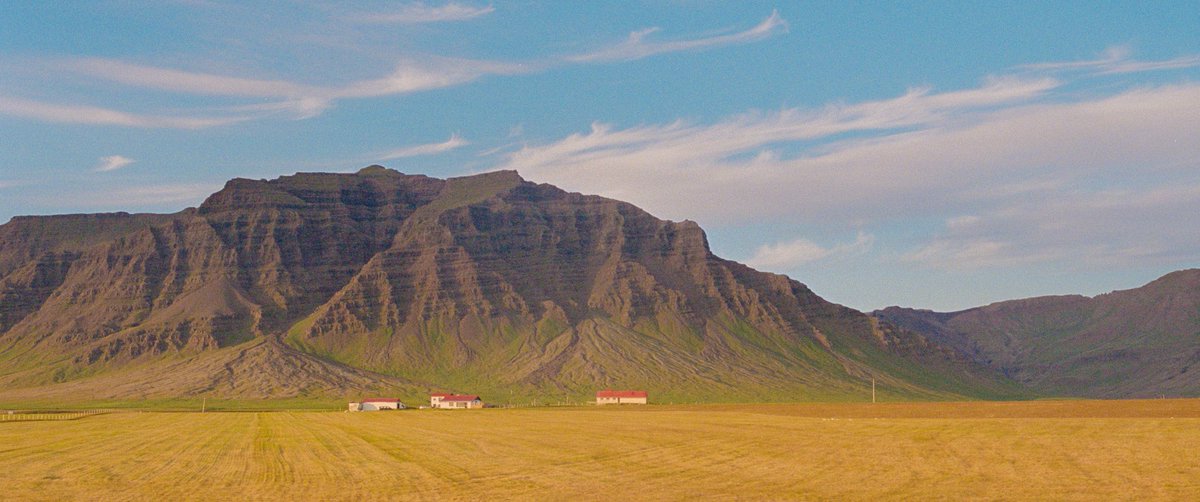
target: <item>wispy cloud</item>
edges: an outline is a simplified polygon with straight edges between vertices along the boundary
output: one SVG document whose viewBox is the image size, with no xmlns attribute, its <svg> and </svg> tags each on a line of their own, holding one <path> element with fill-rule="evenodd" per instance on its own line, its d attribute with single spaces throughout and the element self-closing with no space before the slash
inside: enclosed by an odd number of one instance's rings
<svg viewBox="0 0 1200 502">
<path fill-rule="evenodd" d="M 1200 223 L 1193 223 L 1191 215 L 1200 204 L 1200 182 L 1135 190 L 1126 189 L 1092 190 L 1073 189 L 1049 194 L 1032 205 L 1008 201 L 967 220 L 953 219 L 929 242 L 900 256 L 902 261 L 938 269 L 959 270 L 1000 267 L 1057 261 L 1067 268 L 1100 267 L 1133 263 L 1151 264 L 1200 260 Z"/>
<path fill-rule="evenodd" d="M 843 257 L 861 254 L 870 250 L 874 242 L 874 236 L 860 231 L 854 241 L 835 245 L 830 247 L 824 247 L 809 240 L 800 238 L 787 242 L 760 246 L 746 262 L 749 266 L 765 270 L 785 271 L 794 267 L 812 262 L 838 257 Z"/>
<path fill-rule="evenodd" d="M 190 94 L 253 97 L 299 97 L 323 94 L 318 88 L 281 80 L 252 79 L 193 72 L 139 65 L 118 60 L 98 58 L 86 58 L 66 62 L 65 67 L 86 75 L 128 85 Z"/>
<path fill-rule="evenodd" d="M 778 11 L 773 11 L 771 15 L 752 28 L 739 32 L 709 37 L 667 41 L 655 41 L 650 39 L 652 35 L 662 30 L 656 27 L 632 32 L 624 42 L 592 52 L 567 57 L 567 61 L 580 62 L 594 62 L 635 60 L 658 54 L 693 50 L 726 45 L 746 43 L 763 39 L 787 29 L 787 22 L 779 15 Z"/>
<path fill-rule="evenodd" d="M 494 7 L 490 6 L 482 7 L 477 7 L 455 3 L 449 3 L 439 6 L 430 6 L 423 3 L 411 3 L 400 7 L 392 11 L 361 14 L 350 16 L 350 19 L 357 22 L 387 24 L 415 24 L 439 22 L 464 21 L 479 17 L 494 12 Z"/>
<path fill-rule="evenodd" d="M 785 209 L 772 194 L 787 200 L 794 188 L 778 181 L 805 178 L 831 183 L 846 177 L 835 164 L 850 163 L 852 159 L 837 160 L 889 141 L 900 141 L 920 130 L 934 131 L 1004 104 L 1029 102 L 1059 85 L 1052 79 L 1021 80 L 993 78 L 977 89 L 934 94 L 927 89 L 915 90 L 893 99 L 827 107 L 818 110 L 788 109 L 770 113 L 747 113 L 710 125 L 693 125 L 682 122 L 637 127 L 621 130 L 597 122 L 587 134 L 574 134 L 552 144 L 525 147 L 509 156 L 506 167 L 520 170 L 531 177 L 620 198 L 630 198 L 666 212 L 667 217 L 693 214 L 734 216 L 740 210 L 753 215 Z M 772 155 L 771 147 L 798 142 L 814 144 L 798 156 Z M 886 159 L 872 159 L 882 162 L 877 165 L 853 165 L 858 170 L 878 170 L 890 164 Z M 729 205 L 709 205 L 710 196 L 722 201 L 732 196 L 738 199 Z M 865 139 L 835 141 L 847 133 L 866 135 Z M 724 185 L 744 190 L 736 196 L 720 187 Z M 664 193 L 656 188 L 667 184 L 680 188 Z"/>
<path fill-rule="evenodd" d="M 94 58 L 65 61 L 62 66 L 73 72 L 130 86 L 187 94 L 215 96 L 265 98 L 276 101 L 227 108 L 227 110 L 244 114 L 244 119 L 260 118 L 277 113 L 289 113 L 298 119 L 310 118 L 322 113 L 338 99 L 379 97 L 417 92 L 463 84 L 487 75 L 512 75 L 533 71 L 529 65 L 510 63 L 427 56 L 423 58 L 407 58 L 398 63 L 393 72 L 383 77 L 349 82 L 335 86 L 310 85 L 280 80 L 244 78 L 147 66 L 117 60 Z"/>
<path fill-rule="evenodd" d="M 127 187 L 118 189 L 106 194 L 105 198 L 84 202 L 96 207 L 165 205 L 182 203 L 195 204 L 222 187 L 218 185 L 187 183 L 180 184 L 162 184 Z"/>
<path fill-rule="evenodd" d="M 84 105 L 48 103 L 10 97 L 0 96 L 0 114 L 58 123 L 97 125 L 111 125 L 146 128 L 162 128 L 195 129 L 224 125 L 250 120 L 253 117 L 243 116 L 217 117 L 166 116 L 136 114 L 106 108 Z"/>
<path fill-rule="evenodd" d="M 1182 69 L 1200 67 L 1200 55 L 1189 55 L 1165 60 L 1151 61 L 1140 61 L 1132 58 L 1132 50 L 1125 46 L 1114 46 L 1109 48 L 1099 57 L 1094 60 L 1040 63 L 1018 66 L 1022 69 L 1040 71 L 1086 71 L 1101 75 L 1108 74 L 1118 74 Z"/>
<path fill-rule="evenodd" d="M 577 190 L 628 200 L 668 218 L 695 218 L 708 224 L 739 224 L 751 221 L 786 221 L 832 228 L 866 228 L 942 218 L 947 226 L 910 250 L 887 253 L 909 263 L 966 268 L 1061 261 L 1072 264 L 1122 260 L 1152 260 L 1200 247 L 1200 219 L 1189 216 L 1200 203 L 1190 190 L 1172 191 L 1172 187 L 1200 187 L 1200 144 L 1193 136 L 1200 127 L 1200 83 L 1077 92 L 1079 83 L 1028 75 L 991 78 L 976 88 L 945 92 L 919 88 L 892 99 L 734 116 L 711 124 L 672 123 L 621 128 L 597 123 L 589 131 L 512 152 L 502 167 L 519 170 L 525 177 Z M 750 262 L 777 269 L 827 257 L 835 248 L 801 240 L 760 247 Z M 1115 186 L 1131 187 L 1115 195 Z"/>
<path fill-rule="evenodd" d="M 22 200 L 28 204 L 52 209 L 57 212 L 68 210 L 90 211 L 105 210 L 126 210 L 145 209 L 174 211 L 183 205 L 196 206 L 208 196 L 221 189 L 221 184 L 197 183 L 162 183 L 139 185 L 118 184 L 111 180 L 103 185 L 71 183 L 60 187 L 52 193 L 41 191 L 27 196 Z"/>
<path fill-rule="evenodd" d="M 247 78 L 141 65 L 124 61 L 100 58 L 89 58 L 65 61 L 62 66 L 69 71 L 125 85 L 188 94 L 217 96 L 271 98 L 279 101 L 273 103 L 253 105 L 253 110 L 291 110 L 304 119 L 318 114 L 337 99 L 382 97 L 461 85 L 489 75 L 511 76 L 542 71 L 566 62 L 575 63 L 638 58 L 655 54 L 754 41 L 770 35 L 787 26 L 776 11 L 756 27 L 739 33 L 705 38 L 668 42 L 646 42 L 637 33 L 624 43 L 586 55 L 526 62 L 509 62 L 433 56 L 402 57 L 392 72 L 381 77 L 358 80 L 338 85 L 312 85 L 277 79 Z M 406 12 L 433 15 L 441 11 L 462 13 L 470 9 L 456 4 L 433 8 L 417 4 L 408 6 Z M 490 6 L 479 13 L 491 12 Z"/>
<path fill-rule="evenodd" d="M 136 160 L 119 155 L 101 157 L 98 165 L 94 169 L 95 172 L 108 172 L 123 168 L 135 162 Z"/>
<path fill-rule="evenodd" d="M 117 59 L 85 58 L 61 60 L 49 66 L 58 71 L 126 86 L 186 95 L 209 96 L 256 101 L 249 103 L 178 112 L 179 116 L 135 113 L 95 106 L 44 102 L 0 96 L 0 114 L 54 122 L 141 127 L 182 128 L 204 128 L 280 116 L 303 120 L 320 115 L 340 100 L 380 98 L 462 85 L 489 76 L 511 76 L 541 72 L 564 65 L 638 59 L 651 55 L 751 42 L 786 30 L 786 23 L 777 12 L 773 13 L 754 28 L 724 35 L 669 41 L 653 41 L 648 38 L 657 28 L 635 32 L 625 42 L 587 54 L 513 62 L 421 55 L 410 55 L 399 58 L 392 71 L 383 76 L 353 80 L 337 84 L 311 84 L 283 79 L 226 75 L 146 65 Z M 436 7 L 414 2 L 392 13 L 368 15 L 359 20 L 382 23 L 414 23 L 470 19 L 492 12 L 492 7 L 474 7 L 451 3 Z"/>
<path fill-rule="evenodd" d="M 383 77 L 353 82 L 340 87 L 326 90 L 326 95 L 332 98 L 367 98 L 409 93 L 449 87 L 470 82 L 488 75 L 516 75 L 539 70 L 540 66 L 533 64 L 435 57 L 427 57 L 420 59 L 407 59 L 398 64 L 392 73 Z"/>
<path fill-rule="evenodd" d="M 391 160 L 418 156 L 438 154 L 453 150 L 470 144 L 465 140 L 455 133 L 447 141 L 438 143 L 426 144 L 410 146 L 397 149 L 384 153 L 379 156 L 378 160 Z"/>
</svg>

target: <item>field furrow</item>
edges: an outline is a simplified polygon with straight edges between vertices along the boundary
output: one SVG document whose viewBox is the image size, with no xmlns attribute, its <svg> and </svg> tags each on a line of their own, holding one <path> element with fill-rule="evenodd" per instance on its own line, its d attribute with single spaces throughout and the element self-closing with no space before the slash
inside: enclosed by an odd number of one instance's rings
<svg viewBox="0 0 1200 502">
<path fill-rule="evenodd" d="M 582 408 L 356 413 L 328 412 L 116 413 L 66 421 L 0 423 L 0 491 L 11 500 L 229 500 L 355 500 L 367 498 L 445 499 L 580 499 L 677 500 L 704 498 L 790 499 L 994 499 L 998 500 L 1195 499 L 1200 495 L 1200 464 L 1192 459 L 1200 447 L 1200 400 L 1168 403 L 1140 402 L 1082 403 L 1078 407 L 1029 403 L 1024 417 L 1021 406 L 916 404 L 867 410 L 848 405 L 772 405 L 656 407 L 609 410 Z"/>
</svg>

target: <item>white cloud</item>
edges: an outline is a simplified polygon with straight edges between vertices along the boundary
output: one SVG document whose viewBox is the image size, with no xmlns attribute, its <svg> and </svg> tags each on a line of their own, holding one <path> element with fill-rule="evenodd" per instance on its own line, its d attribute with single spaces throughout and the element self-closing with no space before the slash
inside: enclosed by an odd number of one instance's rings
<svg viewBox="0 0 1200 502">
<path fill-rule="evenodd" d="M 1166 60 L 1152 61 L 1139 61 L 1131 58 L 1132 52 L 1128 47 L 1122 46 L 1109 47 L 1098 59 L 1082 61 L 1054 62 L 1023 65 L 1019 67 L 1027 70 L 1048 71 L 1089 71 L 1100 75 L 1132 73 L 1151 71 L 1160 71 L 1192 68 L 1200 66 L 1200 55 L 1183 56 Z"/>
<path fill-rule="evenodd" d="M 788 242 L 760 246 L 752 257 L 746 260 L 746 264 L 752 267 L 765 270 L 784 271 L 797 266 L 820 260 L 861 254 L 870 250 L 874 242 L 874 236 L 860 231 L 853 242 L 843 243 L 830 247 L 823 247 L 806 239 L 798 239 Z"/>
<path fill-rule="evenodd" d="M 487 76 L 509 76 L 541 72 L 560 65 L 636 59 L 650 55 L 749 42 L 759 40 L 786 29 L 786 23 L 776 11 L 757 26 L 741 32 L 695 39 L 660 42 L 645 40 L 654 29 L 634 33 L 626 42 L 588 54 L 521 62 L 509 62 L 433 56 L 401 56 L 391 73 L 375 78 L 363 78 L 337 84 L 308 84 L 288 80 L 224 75 L 144 65 L 115 59 L 95 58 L 71 59 L 48 65 L 59 73 L 72 73 L 128 87 L 150 89 L 179 94 L 247 99 L 255 99 L 254 103 L 220 107 L 210 107 L 173 116 L 134 113 L 86 105 L 70 105 L 0 97 L 0 114 L 53 122 L 140 127 L 181 128 L 204 128 L 284 115 L 297 120 L 317 117 L 339 100 L 377 98 L 463 85 Z M 472 7 L 451 3 L 436 8 L 414 2 L 391 14 L 368 15 L 359 20 L 384 23 L 410 23 L 463 20 L 493 12 L 493 7 Z"/>
<path fill-rule="evenodd" d="M 104 197 L 93 200 L 84 199 L 75 201 L 87 205 L 98 207 L 109 207 L 151 205 L 166 205 L 182 203 L 196 204 L 222 187 L 218 185 L 182 183 L 184 184 L 167 184 L 136 186 L 117 189 L 107 193 Z"/>
<path fill-rule="evenodd" d="M 988 112 L 999 105 L 1027 102 L 1057 87 L 1056 80 L 994 79 L 977 89 L 944 93 L 916 90 L 894 99 L 828 107 L 818 110 L 787 109 L 771 113 L 747 113 L 710 125 L 694 125 L 678 122 L 618 130 L 597 122 L 587 134 L 574 134 L 552 144 L 526 147 L 510 155 L 506 168 L 516 169 L 532 178 L 642 203 L 669 217 L 714 216 L 723 218 L 789 212 L 795 206 L 834 208 L 847 207 L 840 195 L 861 196 L 848 188 L 872 186 L 881 172 L 897 167 L 887 152 L 876 153 L 872 150 L 895 148 L 914 140 L 914 128 L 936 136 L 973 114 Z M 797 156 L 757 155 L 772 145 L 784 145 L 796 142 L 816 142 L 820 144 Z M 830 143 L 827 139 L 848 133 L 866 134 L 868 138 Z M 873 159 L 853 159 L 870 151 Z M 658 189 L 664 185 L 676 188 L 666 193 Z M 929 151 L 930 157 L 945 153 Z"/>
<path fill-rule="evenodd" d="M 135 160 L 119 155 L 111 155 L 113 156 L 100 157 L 100 162 L 94 170 L 97 172 L 108 172 L 123 168 L 135 162 Z"/>
<path fill-rule="evenodd" d="M 639 58 L 655 54 L 755 41 L 787 27 L 776 11 L 771 16 L 754 28 L 734 34 L 673 42 L 645 42 L 637 33 L 624 43 L 586 55 L 540 61 L 510 62 L 431 56 L 408 56 L 400 58 L 393 71 L 381 77 L 356 80 L 337 85 L 312 85 L 284 80 L 251 78 L 196 72 L 142 65 L 113 59 L 91 58 L 69 60 L 60 65 L 66 70 L 124 85 L 187 94 L 234 97 L 271 98 L 277 102 L 240 107 L 237 111 L 292 111 L 299 119 L 319 115 L 337 99 L 382 97 L 461 85 L 489 75 L 509 76 L 542 71 L 565 62 L 578 63 Z M 415 4 L 405 8 L 402 13 L 415 19 L 476 12 L 480 15 L 492 11 L 490 7 L 476 11 L 454 4 L 436 8 Z"/>
<path fill-rule="evenodd" d="M 519 170 L 526 178 L 633 202 L 658 215 L 674 219 L 693 218 L 707 224 L 740 224 L 752 221 L 772 221 L 832 228 L 885 226 L 931 220 L 947 222 L 940 232 L 906 237 L 910 250 L 890 252 L 906 262 L 939 267 L 974 268 L 1050 262 L 1086 266 L 1200 257 L 1200 218 L 1193 217 L 1200 198 L 1184 187 L 1200 186 L 1200 143 L 1193 137 L 1200 128 L 1200 84 L 1189 83 L 1085 93 L 1054 78 L 992 78 L 977 88 L 940 93 L 918 88 L 894 99 L 831 106 L 816 110 L 788 109 L 767 113 L 748 113 L 706 125 L 680 122 L 623 128 L 596 123 L 591 130 L 510 153 L 503 168 Z M 805 240 L 761 247 L 751 261 L 763 267 L 824 258 L 832 250 Z"/>
<path fill-rule="evenodd" d="M 286 81 L 243 78 L 185 71 L 139 65 L 118 60 L 95 58 L 86 58 L 69 62 L 66 67 L 86 75 L 128 85 L 190 94 L 253 97 L 298 97 L 322 94 L 317 88 Z"/>
<path fill-rule="evenodd" d="M 407 59 L 398 64 L 392 73 L 384 77 L 353 82 L 336 88 L 326 90 L 325 94 L 332 98 L 366 98 L 408 93 L 448 87 L 463 84 L 488 75 L 514 75 L 531 72 L 538 69 L 536 64 L 511 63 L 453 58 L 427 57 L 422 59 Z"/>
<path fill-rule="evenodd" d="M 723 35 L 701 38 L 660 42 L 649 40 L 650 36 L 658 32 L 660 28 L 650 28 L 632 32 L 624 42 L 592 52 L 568 57 L 567 61 L 582 62 L 592 62 L 633 60 L 664 53 L 694 50 L 718 46 L 745 43 L 760 40 L 787 29 L 787 22 L 779 15 L 778 11 L 773 11 L 771 15 L 755 26 L 744 31 Z"/>
<path fill-rule="evenodd" d="M 356 15 L 350 18 L 355 21 L 367 23 L 394 24 L 414 24 L 439 22 L 462 21 L 471 19 L 491 13 L 495 10 L 493 6 L 479 7 L 468 6 L 456 3 L 450 3 L 440 6 L 431 6 L 421 3 L 412 3 L 400 7 L 394 11 Z"/>
<path fill-rule="evenodd" d="M 113 125 L 146 128 L 162 128 L 197 129 L 230 124 L 251 119 L 247 116 L 213 117 L 164 116 L 136 114 L 94 106 L 47 103 L 30 100 L 0 96 L 0 114 L 27 118 L 49 122 L 95 125 Z"/>
<path fill-rule="evenodd" d="M 446 142 L 410 146 L 394 150 L 384 153 L 379 156 L 379 160 L 389 160 L 426 155 L 431 155 L 445 152 L 470 144 L 465 140 L 455 133 Z"/>
<path fill-rule="evenodd" d="M 429 57 L 421 60 L 405 60 L 390 74 L 381 78 L 356 81 L 339 86 L 315 86 L 279 80 L 266 80 L 217 75 L 146 66 L 116 60 L 93 58 L 70 61 L 61 66 L 71 71 L 125 85 L 178 93 L 239 98 L 263 98 L 271 102 L 202 109 L 210 116 L 140 114 L 87 105 L 49 103 L 0 95 L 0 113 L 50 122 L 154 128 L 172 128 L 195 129 L 226 125 L 284 114 L 297 120 L 319 116 L 338 99 L 380 97 L 421 91 L 463 84 L 487 75 L 513 75 L 536 70 L 533 66 L 525 64 Z"/>
<path fill-rule="evenodd" d="M 208 196 L 222 188 L 220 184 L 194 183 L 165 183 L 163 184 L 131 185 L 122 185 L 86 186 L 74 185 L 62 188 L 65 194 L 61 191 L 54 193 L 39 193 L 25 198 L 24 202 L 48 208 L 53 208 L 57 213 L 67 209 L 85 211 L 152 209 L 159 210 L 177 210 L 181 205 L 196 206 Z"/>
<path fill-rule="evenodd" d="M 926 244 L 902 256 L 900 260 L 940 269 L 974 269 L 1049 262 L 1061 263 L 1065 268 L 1104 267 L 1129 263 L 1154 264 L 1200 260 L 1200 222 L 1193 216 L 1200 203 L 1200 183 L 1156 186 L 1144 189 L 1100 190 L 1075 189 L 1048 194 L 1032 203 L 1007 202 L 990 209 L 982 216 L 972 218 L 968 226 L 959 219 L 950 219 L 941 233 Z"/>
</svg>

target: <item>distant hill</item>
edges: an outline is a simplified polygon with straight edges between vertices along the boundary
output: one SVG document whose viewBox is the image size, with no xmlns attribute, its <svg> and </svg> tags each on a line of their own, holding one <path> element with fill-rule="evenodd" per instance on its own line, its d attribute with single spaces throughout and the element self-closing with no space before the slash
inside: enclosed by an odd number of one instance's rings
<svg viewBox="0 0 1200 502">
<path fill-rule="evenodd" d="M 348 395 L 385 391 L 417 399 L 430 389 L 478 393 L 494 401 L 580 399 L 604 387 L 647 389 L 655 401 L 771 401 L 868 399 L 872 377 L 885 397 L 929 399 L 1018 396 L 1024 391 L 991 370 L 914 332 L 898 329 L 855 310 L 826 302 L 799 282 L 715 257 L 696 223 L 662 221 L 628 203 L 527 182 L 509 171 L 442 180 L 372 166 L 353 174 L 305 173 L 268 180 L 234 179 L 197 208 L 170 215 L 105 214 L 15 218 L 0 228 L 0 390 L 0 399 L 216 396 L 251 398 Z"/>
<path fill-rule="evenodd" d="M 950 347 L 1000 371 L 1044 396 L 1118 397 L 1200 396 L 1200 269 L 1173 272 L 1142 287 L 1088 298 L 1081 296 L 1058 296 L 1009 301 L 952 313 L 943 313 L 894 307 L 874 312 L 875 318 L 921 333 L 937 343 Z"/>
</svg>

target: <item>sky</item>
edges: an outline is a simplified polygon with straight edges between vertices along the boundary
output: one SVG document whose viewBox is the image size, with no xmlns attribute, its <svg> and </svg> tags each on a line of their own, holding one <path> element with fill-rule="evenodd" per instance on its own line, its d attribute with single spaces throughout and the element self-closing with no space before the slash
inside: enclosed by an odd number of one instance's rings
<svg viewBox="0 0 1200 502">
<path fill-rule="evenodd" d="M 831 301 L 864 310 L 896 305 L 952 311 L 1008 299 L 1055 294 L 1097 294 L 1140 286 L 1168 272 L 1200 264 L 1200 1 L 1116 2 L 1081 1 L 761 2 L 672 1 L 640 2 L 266 2 L 97 0 L 92 2 L 10 2 L 0 9 L 0 223 L 16 215 L 91 212 L 173 212 L 196 205 L 233 177 L 270 179 L 298 172 L 352 172 L 371 164 L 443 178 L 513 168 L 528 180 L 628 201 L 662 218 L 700 222 L 716 255 L 797 279 Z"/>
</svg>

